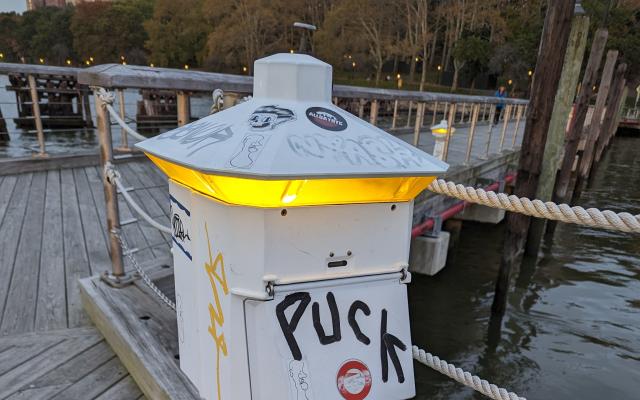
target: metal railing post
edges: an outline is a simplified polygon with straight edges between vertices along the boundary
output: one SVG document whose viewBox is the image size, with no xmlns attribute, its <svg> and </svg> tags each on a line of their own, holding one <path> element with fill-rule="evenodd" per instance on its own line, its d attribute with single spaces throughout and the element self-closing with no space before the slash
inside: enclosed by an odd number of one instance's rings
<svg viewBox="0 0 640 400">
<path fill-rule="evenodd" d="M 473 104 L 471 110 L 471 123 L 469 135 L 467 145 L 466 154 L 464 164 L 468 165 L 470 160 L 475 132 L 479 113 L 480 109 L 480 104 Z"/>
<path fill-rule="evenodd" d="M 113 162 L 113 153 L 111 129 L 111 122 L 105 104 L 100 98 L 98 94 L 94 93 L 95 102 L 98 127 L 100 155 L 103 176 L 102 176 L 105 199 L 110 255 L 112 263 L 112 277 L 104 280 L 110 282 L 119 278 L 125 276 L 122 248 L 118 238 L 120 227 L 120 219 L 117 195 L 117 190 L 115 184 L 108 181 L 104 172 L 105 164 Z"/>
<path fill-rule="evenodd" d="M 523 107 L 521 105 L 517 105 L 516 108 L 517 109 L 516 114 L 516 119 L 514 133 L 513 135 L 511 149 L 515 149 L 516 142 L 520 123 L 522 116 L 523 111 Z"/>
<path fill-rule="evenodd" d="M 446 139 L 444 147 L 443 161 L 447 162 L 452 129 L 454 123 L 456 111 L 456 103 L 451 103 L 449 108 L 448 127 L 446 135 Z"/>
<path fill-rule="evenodd" d="M 434 104 L 434 108 L 432 121 L 432 125 L 435 125 L 436 123 L 438 108 L 438 103 L 437 100 Z"/>
<path fill-rule="evenodd" d="M 398 108 L 399 100 L 396 99 L 394 102 L 394 107 L 392 121 L 391 129 L 395 129 L 396 127 L 397 122 Z"/>
<path fill-rule="evenodd" d="M 423 127 L 424 125 L 424 120 L 426 109 L 426 103 L 422 103 L 422 106 L 420 110 L 420 126 Z"/>
<path fill-rule="evenodd" d="M 462 103 L 461 116 L 459 123 L 460 121 L 460 123 L 464 123 L 464 116 L 466 107 L 466 103 Z"/>
<path fill-rule="evenodd" d="M 504 109 L 503 118 L 503 123 L 501 131 L 500 141 L 499 148 L 499 152 L 502 152 L 504 146 L 505 136 L 509 118 L 511 110 L 511 104 L 507 104 Z"/>
<path fill-rule="evenodd" d="M 182 91 L 177 93 L 177 110 L 178 126 L 182 126 L 190 122 L 190 99 L 188 94 Z"/>
<path fill-rule="evenodd" d="M 496 107 L 495 105 L 492 105 L 489 114 L 489 129 L 485 152 L 484 156 L 482 156 L 482 159 L 488 159 L 489 152 L 491 143 L 493 129 L 494 127 L 494 121 L 495 117 Z"/>
<path fill-rule="evenodd" d="M 407 120 L 406 127 L 409 128 L 411 124 L 411 117 L 412 113 L 413 103 L 412 101 L 409 101 L 408 114 L 408 118 Z"/>
<path fill-rule="evenodd" d="M 40 151 L 39 150 L 38 156 L 43 157 L 47 156 L 45 145 L 43 128 L 39 104 L 39 97 L 37 91 L 36 82 L 34 76 L 30 74 L 28 77 L 28 81 L 30 90 L 30 94 L 32 105 L 32 111 L 34 119 Z"/>
<path fill-rule="evenodd" d="M 117 91 L 118 96 L 119 110 L 120 117 L 125 121 L 125 111 L 124 90 L 119 88 Z M 121 127 L 121 140 L 120 149 L 125 151 L 129 150 L 128 139 L 128 135 L 125 129 Z"/>
<path fill-rule="evenodd" d="M 417 103 L 416 116 L 414 128 L 414 139 L 413 143 L 415 147 L 419 147 L 420 132 L 422 124 L 422 117 L 421 119 L 423 109 L 425 105 L 425 103 Z"/>
<path fill-rule="evenodd" d="M 371 103 L 370 116 L 370 124 L 371 124 L 375 126 L 377 125 L 378 112 L 379 104 L 378 100 L 374 99 Z"/>
</svg>

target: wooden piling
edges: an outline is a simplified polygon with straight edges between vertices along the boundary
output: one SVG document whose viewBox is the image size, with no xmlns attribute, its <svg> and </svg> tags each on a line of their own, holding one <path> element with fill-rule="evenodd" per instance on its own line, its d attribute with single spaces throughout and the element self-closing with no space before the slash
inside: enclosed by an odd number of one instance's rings
<svg viewBox="0 0 640 400">
<path fill-rule="evenodd" d="M 596 144 L 595 157 L 594 161 L 595 163 L 599 162 L 605 147 L 608 143 L 613 130 L 615 131 L 616 127 L 614 125 L 619 109 L 622 98 L 625 81 L 625 75 L 627 68 L 627 63 L 621 63 L 618 66 L 614 75 L 611 87 L 606 104 L 604 117 Z"/>
<path fill-rule="evenodd" d="M 549 2 L 536 66 L 536 76 L 544 79 L 532 79 L 531 94 L 518 170 L 518 176 L 515 188 L 515 196 L 533 198 L 536 193 L 542 161 L 553 105 L 549 100 L 554 98 L 557 91 L 569 36 L 575 1 Z M 520 214 L 510 212 L 507 216 L 507 225 L 503 249 L 492 308 L 492 313 L 502 315 L 505 310 L 512 266 L 520 255 L 529 226 L 530 217 Z"/>
<path fill-rule="evenodd" d="M 573 192 L 573 200 L 577 199 L 581 192 L 583 183 L 586 179 L 591 168 L 596 144 L 601 131 L 602 121 L 608 95 L 618 54 L 617 49 L 608 51 L 606 60 L 599 86 L 593 115 L 586 134 L 586 139 L 585 148 L 579 166 L 577 173 L 576 182 Z"/>
<path fill-rule="evenodd" d="M 556 203 L 567 203 L 567 192 L 571 178 L 573 165 L 575 161 L 581 134 L 592 94 L 590 89 L 595 83 L 607 40 L 608 32 L 606 29 L 598 29 L 595 34 L 581 85 L 581 89 L 573 108 L 573 116 L 570 120 L 566 135 L 564 153 L 561 164 L 555 184 L 552 197 L 552 201 Z M 556 225 L 556 221 L 548 221 L 547 226 L 547 233 L 552 234 Z"/>
<path fill-rule="evenodd" d="M 589 17 L 581 10 L 576 10 L 572 25 L 558 90 L 555 96 L 555 101 L 545 147 L 539 184 L 536 193 L 536 198 L 545 201 L 551 200 L 555 181 L 565 140 L 567 125 L 572 106 L 576 95 L 576 90 L 584 57 L 589 27 Z M 546 221 L 537 218 L 532 220 L 525 249 L 527 255 L 536 255 L 539 249 Z"/>
</svg>

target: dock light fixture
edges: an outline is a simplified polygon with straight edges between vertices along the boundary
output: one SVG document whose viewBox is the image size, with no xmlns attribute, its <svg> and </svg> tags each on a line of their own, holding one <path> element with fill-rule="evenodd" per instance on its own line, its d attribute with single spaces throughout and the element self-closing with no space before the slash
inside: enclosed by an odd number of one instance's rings
<svg viewBox="0 0 640 400">
<path fill-rule="evenodd" d="M 42 64 L 44 64 L 45 61 L 44 58 L 39 58 L 39 62 Z"/>
<path fill-rule="evenodd" d="M 512 79 L 509 79 L 508 81 L 508 85 L 512 85 L 513 82 Z"/>
<path fill-rule="evenodd" d="M 189 69 L 189 65 L 187 64 L 185 64 L 184 67 L 185 70 L 188 70 Z"/>
<path fill-rule="evenodd" d="M 66 63 L 67 65 L 71 65 L 72 61 L 68 59 L 67 58 Z"/>
<path fill-rule="evenodd" d="M 533 74 L 533 71 L 532 70 L 528 70 L 528 75 L 530 78 Z"/>
<path fill-rule="evenodd" d="M 441 71 L 442 68 L 441 65 L 438 65 L 437 68 L 438 71 Z"/>
<path fill-rule="evenodd" d="M 89 60 L 90 62 L 94 62 L 94 58 L 91 56 L 90 55 Z"/>
<path fill-rule="evenodd" d="M 401 75 L 399 72 L 396 77 L 397 79 L 401 79 Z"/>
<path fill-rule="evenodd" d="M 355 399 L 406 399 L 415 397 L 415 388 L 406 283 L 411 279 L 407 270 L 414 198 L 449 167 L 445 163 L 332 104 L 332 66 L 308 55 L 281 53 L 254 62 L 253 98 L 136 144 L 169 178 L 172 236 L 180 366 L 205 400 L 232 399 L 236 400 Z"/>
<path fill-rule="evenodd" d="M 435 143 L 433 152 L 433 156 L 441 160 L 444 158 L 444 150 L 448 132 L 449 132 L 449 128 L 447 120 L 443 119 L 439 124 L 433 125 L 430 129 L 435 139 Z M 455 131 L 455 127 L 452 126 L 450 131 L 451 136 Z"/>
<path fill-rule="evenodd" d="M 91 61 L 90 63 L 90 60 L 86 60 L 85 63 L 87 66 L 90 65 Z"/>
<path fill-rule="evenodd" d="M 242 71 L 246 73 L 248 70 L 249 69 L 245 66 L 243 66 L 242 69 Z"/>
<path fill-rule="evenodd" d="M 150 63 L 150 67 L 155 67 L 154 63 Z"/>
<path fill-rule="evenodd" d="M 4 57 L 4 55 L 1 51 L 0 53 L 0 59 L 3 59 Z"/>
<path fill-rule="evenodd" d="M 289 52 L 290 54 L 294 54 L 294 50 L 292 49 L 290 49 Z"/>
<path fill-rule="evenodd" d="M 352 67 L 355 68 L 356 68 L 356 64 L 357 65 L 355 61 L 352 62 Z"/>
</svg>

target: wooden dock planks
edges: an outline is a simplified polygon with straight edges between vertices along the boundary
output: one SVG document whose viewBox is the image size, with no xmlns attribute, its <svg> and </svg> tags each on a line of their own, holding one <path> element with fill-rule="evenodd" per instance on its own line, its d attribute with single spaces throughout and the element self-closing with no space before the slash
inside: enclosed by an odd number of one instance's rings
<svg viewBox="0 0 640 400">
<path fill-rule="evenodd" d="M 79 168 L 59 169 L 14 175 L 0 176 L 0 274 L 7 279 L 0 279 L 0 337 L 29 331 L 45 331 L 86 326 L 89 321 L 81 306 L 77 284 L 78 279 L 103 272 L 111 267 L 107 244 L 106 219 L 100 167 L 88 166 Z M 127 167 L 126 162 L 118 165 L 141 193 L 137 200 L 159 221 L 168 223 L 169 208 L 168 204 L 167 183 L 147 160 L 132 159 Z M 150 260 L 170 255 L 170 237 L 159 233 L 140 220 L 122 228 L 130 248 L 138 247 L 143 250 L 135 253 L 136 259 L 143 265 Z M 122 202 L 122 219 L 137 217 L 126 203 Z"/>
<path fill-rule="evenodd" d="M 142 394 L 102 336 L 93 327 L 69 330 L 5 337 L 0 340 L 0 356 L 0 366 L 5 365 L 0 370 L 0 398 L 7 400 L 94 399 L 140 399 Z M 6 353 L 6 358 L 15 353 L 10 364 L 2 357 Z"/>
</svg>

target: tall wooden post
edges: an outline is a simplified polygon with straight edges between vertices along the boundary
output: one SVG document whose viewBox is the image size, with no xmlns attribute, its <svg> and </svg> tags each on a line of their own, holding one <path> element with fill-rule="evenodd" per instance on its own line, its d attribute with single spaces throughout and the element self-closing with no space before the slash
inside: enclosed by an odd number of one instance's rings
<svg viewBox="0 0 640 400">
<path fill-rule="evenodd" d="M 596 144 L 594 156 L 594 162 L 599 162 L 605 147 L 608 143 L 611 131 L 618 113 L 622 95 L 623 95 L 623 86 L 625 82 L 625 75 L 627 68 L 627 63 L 620 63 L 617 68 L 614 75 L 606 104 L 604 117 Z"/>
<path fill-rule="evenodd" d="M 579 197 L 584 180 L 587 178 L 591 167 L 597 141 L 601 131 L 602 121 L 603 116 L 616 62 L 618 55 L 618 50 L 610 50 L 608 52 L 599 87 L 594 110 L 590 125 L 587 130 L 585 148 L 579 166 L 577 173 L 577 177 L 573 195 L 574 199 Z"/>
<path fill-rule="evenodd" d="M 539 184 L 535 197 L 543 201 L 551 200 L 553 189 L 562 151 L 564 145 L 568 120 L 575 97 L 586 46 L 589 26 L 589 19 L 580 5 L 576 3 L 575 15 L 573 20 L 558 91 L 555 96 L 555 100 L 545 148 Z M 532 220 L 526 244 L 526 255 L 536 255 L 539 249 L 546 221 L 537 218 Z"/>
<path fill-rule="evenodd" d="M 518 176 L 515 188 L 515 196 L 534 198 L 537 189 L 546 139 L 554 102 L 548 101 L 555 97 L 558 87 L 571 26 L 575 0 L 571 1 L 549 1 L 536 67 L 536 76 L 543 79 L 533 79 L 531 96 L 518 169 Z M 492 310 L 496 314 L 502 315 L 505 311 L 511 271 L 513 265 L 520 254 L 529 228 L 530 217 L 520 214 L 508 213 L 503 252 L 497 281 Z"/>
<path fill-rule="evenodd" d="M 566 136 L 564 153 L 558 175 L 554 187 L 554 192 L 551 200 L 556 203 L 567 203 L 567 192 L 571 178 L 573 166 L 577 152 L 581 134 L 588 109 L 590 99 L 592 94 L 590 89 L 595 83 L 607 40 L 608 34 L 607 29 L 598 29 L 595 34 L 581 85 L 581 89 L 578 96 L 573 109 L 573 116 L 570 121 Z M 556 225 L 556 221 L 548 221 L 547 226 L 547 233 L 552 234 Z"/>
</svg>

